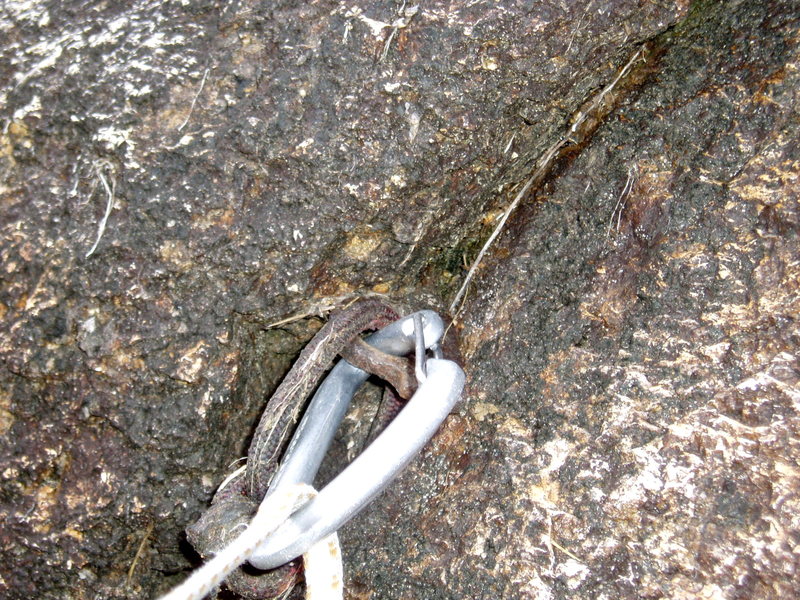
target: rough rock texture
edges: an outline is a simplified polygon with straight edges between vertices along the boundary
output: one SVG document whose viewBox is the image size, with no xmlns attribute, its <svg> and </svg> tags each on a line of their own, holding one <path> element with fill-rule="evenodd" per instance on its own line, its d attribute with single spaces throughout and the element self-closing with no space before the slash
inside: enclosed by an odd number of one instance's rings
<svg viewBox="0 0 800 600">
<path fill-rule="evenodd" d="M 795 3 L 696 5 L 688 19 L 657 41 L 637 92 L 626 97 L 577 156 L 565 158 L 550 181 L 516 215 L 464 309 L 463 349 L 470 378 L 468 401 L 400 489 L 372 510 L 366 528 L 389 535 L 405 515 L 390 512 L 393 505 L 420 507 L 418 527 L 375 559 L 364 544 L 356 576 L 365 594 L 389 584 L 392 598 L 786 598 L 800 595 L 800 413 L 800 325 L 800 148 L 799 14 Z M 396 565 L 402 574 L 376 568 L 374 563 Z M 350 532 L 343 545 L 352 546 L 358 533 Z"/>
<path fill-rule="evenodd" d="M 797 595 L 800 527 L 798 418 L 799 152 L 798 9 L 794 2 L 647 2 L 425 3 L 414 16 L 395 3 L 191 2 L 84 3 L 5 2 L 0 13 L 0 424 L 3 471 L 0 492 L 0 593 L 9 598 L 146 598 L 182 579 L 192 560 L 180 532 L 198 515 L 233 459 L 242 454 L 269 392 L 315 327 L 313 318 L 272 330 L 264 326 L 283 317 L 332 307 L 349 295 L 375 291 L 417 305 L 446 306 L 498 215 L 549 148 L 560 149 L 490 252 L 458 315 L 469 385 L 463 406 L 396 487 L 341 532 L 351 598 L 765 598 Z M 106 228 L 91 255 L 111 195 Z"/>
</svg>

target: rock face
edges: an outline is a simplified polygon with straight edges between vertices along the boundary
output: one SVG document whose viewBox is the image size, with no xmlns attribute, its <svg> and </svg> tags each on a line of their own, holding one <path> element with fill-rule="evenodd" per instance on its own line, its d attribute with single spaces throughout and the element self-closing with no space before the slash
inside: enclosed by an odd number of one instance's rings
<svg viewBox="0 0 800 600">
<path fill-rule="evenodd" d="M 800 444 L 799 440 L 800 186 L 800 22 L 794 2 L 612 2 L 425 5 L 270 2 L 86 3 L 67 0 L 58 4 L 7 2 L 0 13 L 0 382 L 0 520 L 0 593 L 7 598 L 149 598 L 184 578 L 193 561 L 181 532 L 203 509 L 233 460 L 242 455 L 267 397 L 319 322 L 311 317 L 272 329 L 268 324 L 294 314 L 311 316 L 366 291 L 445 310 L 498 217 L 534 172 L 535 182 L 484 259 L 456 315 L 468 384 L 463 403 L 421 457 L 370 509 L 341 531 L 348 598 L 776 598 L 800 595 Z"/>
</svg>

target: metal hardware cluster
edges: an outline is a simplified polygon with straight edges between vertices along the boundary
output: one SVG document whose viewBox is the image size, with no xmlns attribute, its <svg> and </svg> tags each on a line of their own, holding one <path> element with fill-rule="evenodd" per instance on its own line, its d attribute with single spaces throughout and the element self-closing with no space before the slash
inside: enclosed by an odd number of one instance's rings
<svg viewBox="0 0 800 600">
<path fill-rule="evenodd" d="M 415 351 L 415 372 L 420 387 L 399 414 L 367 448 L 314 498 L 300 508 L 259 547 L 249 560 L 258 569 L 272 569 L 300 556 L 317 541 L 336 530 L 360 511 L 390 483 L 415 456 L 433 435 L 460 397 L 466 379 L 462 370 L 455 362 L 443 358 L 439 345 L 445 329 L 442 319 L 434 311 L 424 310 L 405 317 L 366 337 L 364 341 L 381 351 L 401 357 Z M 311 484 L 355 393 L 370 375 L 342 359 L 320 385 L 299 425 L 268 490 L 266 497 L 298 484 Z"/>
</svg>

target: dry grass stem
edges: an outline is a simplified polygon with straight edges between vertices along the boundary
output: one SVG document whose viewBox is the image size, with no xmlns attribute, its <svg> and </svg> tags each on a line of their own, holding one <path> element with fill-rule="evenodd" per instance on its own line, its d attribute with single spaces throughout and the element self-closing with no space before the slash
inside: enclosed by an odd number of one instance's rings
<svg viewBox="0 0 800 600">
<path fill-rule="evenodd" d="M 199 97 L 202 92 L 208 76 L 209 72 L 209 68 L 206 68 L 203 75 L 199 88 L 194 97 L 191 103 L 189 112 L 186 117 L 184 121 L 178 126 L 177 130 L 180 131 L 187 125 L 190 119 Z"/>
<path fill-rule="evenodd" d="M 99 224 L 96 239 L 93 245 L 85 255 L 86 258 L 90 257 L 95 251 L 105 231 L 107 222 L 114 204 L 114 197 L 116 182 L 113 176 L 111 187 L 102 171 L 104 167 L 111 167 L 110 163 L 104 161 L 95 167 L 96 173 L 102 184 L 107 194 L 107 202 L 105 212 Z"/>
<path fill-rule="evenodd" d="M 572 125 L 565 134 L 548 147 L 536 164 L 533 174 L 528 178 L 520 191 L 508 207 L 493 232 L 483 246 L 469 270 L 466 277 L 449 308 L 451 315 L 456 316 L 468 287 L 487 251 L 503 229 L 509 217 L 528 192 L 535 181 L 539 180 L 546 172 L 558 154 L 559 150 L 565 146 L 575 142 L 576 135 L 588 117 L 599 107 L 606 97 L 630 71 L 636 61 L 640 59 L 644 51 L 644 47 L 640 47 L 632 56 L 610 84 L 604 87 L 592 100 L 586 109 L 578 112 Z"/>
</svg>

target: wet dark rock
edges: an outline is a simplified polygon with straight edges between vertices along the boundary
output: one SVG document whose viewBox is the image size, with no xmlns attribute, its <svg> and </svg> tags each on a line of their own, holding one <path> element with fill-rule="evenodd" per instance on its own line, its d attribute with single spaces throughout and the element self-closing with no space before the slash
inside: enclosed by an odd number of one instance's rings
<svg viewBox="0 0 800 600">
<path fill-rule="evenodd" d="M 150 598 L 184 578 L 197 558 L 187 549 L 183 530 L 198 517 L 234 460 L 243 454 L 266 398 L 320 322 L 313 316 L 364 292 L 445 310 L 498 217 L 539 165 L 535 184 L 490 250 L 456 315 L 469 385 L 462 405 L 396 486 L 341 532 L 348 593 L 351 598 L 789 598 L 798 595 L 798 291 L 799 53 L 800 19 L 794 2 L 609 3 L 427 4 L 391 37 L 400 3 L 158 2 L 130 3 L 7 3 L 0 15 L 0 454 L 4 466 L 0 494 L 0 592 L 7 598 Z M 109 201 L 105 183 L 113 190 L 112 208 L 96 248 L 91 254 Z M 268 325 L 293 314 L 307 317 L 273 329 Z"/>
</svg>

